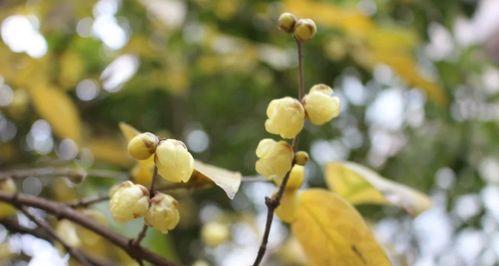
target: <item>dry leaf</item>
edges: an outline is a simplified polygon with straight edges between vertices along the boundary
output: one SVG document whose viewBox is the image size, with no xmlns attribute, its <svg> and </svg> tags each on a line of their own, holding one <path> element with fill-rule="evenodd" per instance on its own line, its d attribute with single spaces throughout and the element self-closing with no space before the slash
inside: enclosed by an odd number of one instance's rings
<svg viewBox="0 0 499 266">
<path fill-rule="evenodd" d="M 371 203 L 376 204 L 392 204 L 403 208 L 412 215 L 416 215 L 426 210 L 431 207 L 431 200 L 425 195 L 413 189 L 386 179 L 375 172 L 361 165 L 351 162 L 334 162 L 327 165 L 325 171 L 326 181 L 330 189 L 336 192 L 348 201 L 353 204 Z"/>
<path fill-rule="evenodd" d="M 80 143 L 81 139 L 81 128 L 82 130 L 81 122 L 78 111 L 75 105 L 67 94 L 55 88 L 42 84 L 40 84 L 28 90 L 34 106 L 41 117 L 47 120 L 50 124 L 55 134 L 62 138 L 72 138 L 76 143 Z"/>
<path fill-rule="evenodd" d="M 132 138 L 141 133 L 141 132 L 132 126 L 124 122 L 120 122 L 119 125 L 119 127 L 121 131 L 127 142 L 129 142 Z"/>
<path fill-rule="evenodd" d="M 97 160 L 101 160 L 110 163 L 125 167 L 131 166 L 132 159 L 128 156 L 127 152 L 123 150 L 123 144 L 115 138 L 106 137 L 102 137 L 98 138 L 96 137 L 85 144 L 90 149 Z"/>
<path fill-rule="evenodd" d="M 224 190 L 229 198 L 232 200 L 239 189 L 242 178 L 242 176 L 239 172 L 235 172 L 215 166 L 196 160 L 194 166 L 195 169 L 193 175 L 195 177 L 201 177 L 206 178 L 214 182 L 218 186 Z"/>
<path fill-rule="evenodd" d="M 292 230 L 294 235 L 300 243 L 310 261 L 310 265 L 319 266 L 345 266 L 366 265 L 379 266 L 390 265 L 390 262 L 381 246 L 376 241 L 372 233 L 360 215 L 351 205 L 336 194 L 332 192 L 321 189 L 309 189 L 300 194 L 299 205 L 295 221 L 292 224 Z"/>
</svg>

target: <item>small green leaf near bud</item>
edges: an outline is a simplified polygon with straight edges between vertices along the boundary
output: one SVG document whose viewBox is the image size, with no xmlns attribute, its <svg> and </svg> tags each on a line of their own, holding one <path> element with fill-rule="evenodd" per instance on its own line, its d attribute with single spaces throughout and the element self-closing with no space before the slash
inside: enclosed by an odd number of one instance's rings
<svg viewBox="0 0 499 266">
<path fill-rule="evenodd" d="M 315 36 L 317 29 L 314 21 L 310 19 L 300 19 L 296 22 L 294 34 L 296 39 L 301 42 L 307 41 L 311 39 Z"/>
<path fill-rule="evenodd" d="M 297 20 L 296 16 L 291 13 L 287 12 L 280 14 L 278 21 L 278 25 L 279 29 L 283 31 L 288 33 L 292 33 L 294 32 L 294 28 L 297 21 Z"/>
</svg>

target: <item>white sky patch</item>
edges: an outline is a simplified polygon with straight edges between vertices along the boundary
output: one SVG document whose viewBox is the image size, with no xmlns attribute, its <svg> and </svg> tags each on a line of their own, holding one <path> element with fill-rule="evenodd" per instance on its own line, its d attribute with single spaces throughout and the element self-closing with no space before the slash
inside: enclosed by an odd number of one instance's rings
<svg viewBox="0 0 499 266">
<path fill-rule="evenodd" d="M 111 49 L 116 50 L 122 48 L 128 41 L 129 37 L 126 31 L 120 24 L 115 16 L 119 8 L 119 4 L 117 0 L 100 0 L 94 5 L 93 14 L 95 18 L 93 22 L 92 29 L 93 35 L 100 39 L 105 45 Z M 89 21 L 86 21 L 81 25 L 79 33 L 85 35 L 86 35 L 86 28 Z"/>
<path fill-rule="evenodd" d="M 367 109 L 367 120 L 370 124 L 391 130 L 398 130 L 402 127 L 404 120 L 404 102 L 403 91 L 398 88 L 394 88 L 385 90 L 380 93 L 372 104 Z"/>
<path fill-rule="evenodd" d="M 109 15 L 99 15 L 95 20 L 92 28 L 95 36 L 102 40 L 106 46 L 114 50 L 120 49 L 127 43 L 128 39 L 127 33 L 125 31 L 118 23 L 117 19 L 113 16 Z"/>
<path fill-rule="evenodd" d="M 19 53 L 26 52 L 30 57 L 39 58 L 46 54 L 48 48 L 46 40 L 38 31 L 39 24 L 37 18 L 33 16 L 14 15 L 7 18 L 2 22 L 1 29 L 1 35 L 2 39 L 12 51 Z"/>
<path fill-rule="evenodd" d="M 499 24 L 499 1 L 495 0 L 483 0 L 478 2 L 478 7 L 471 19 L 461 18 L 456 19 L 454 26 L 454 32 L 456 39 L 461 45 L 466 46 L 484 42 L 492 36 L 496 31 Z"/>
<path fill-rule="evenodd" d="M 130 54 L 126 54 L 118 57 L 105 68 L 101 75 L 101 78 L 103 82 L 103 88 L 107 91 L 112 92 L 116 92 L 120 90 L 122 85 L 127 81 L 132 78 L 135 73 L 137 72 L 140 62 L 138 57 L 134 55 Z"/>
<path fill-rule="evenodd" d="M 140 1 L 147 9 L 147 11 L 160 20 L 164 24 L 170 27 L 175 28 L 181 27 L 184 22 L 187 12 L 187 6 L 184 1 L 176 0 L 142 0 Z"/>
<path fill-rule="evenodd" d="M 430 40 L 430 43 L 425 47 L 425 51 L 429 58 L 437 61 L 442 60 L 450 56 L 454 49 L 454 42 L 453 37 L 449 31 L 443 26 L 437 23 L 433 23 L 428 27 L 428 32 Z"/>
</svg>

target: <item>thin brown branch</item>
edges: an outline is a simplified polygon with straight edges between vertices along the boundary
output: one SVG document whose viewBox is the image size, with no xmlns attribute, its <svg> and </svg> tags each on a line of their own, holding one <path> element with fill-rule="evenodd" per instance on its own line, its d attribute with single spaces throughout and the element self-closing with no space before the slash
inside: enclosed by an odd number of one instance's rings
<svg viewBox="0 0 499 266">
<path fill-rule="evenodd" d="M 142 228 L 135 240 L 134 240 L 129 244 L 134 245 L 140 245 L 141 241 L 144 239 L 147 234 L 148 229 L 149 227 L 145 222 L 145 220 Z M 154 165 L 153 175 L 152 178 L 149 190 L 150 198 L 154 197 L 155 191 L 155 184 L 157 179 L 158 173 L 158 169 L 156 165 Z M 142 260 L 137 260 L 140 265 L 144 265 L 143 264 Z"/>
<path fill-rule="evenodd" d="M 18 179 L 25 178 L 30 176 L 45 177 L 62 176 L 78 178 L 82 178 L 87 176 L 103 178 L 120 179 L 127 179 L 128 174 L 124 172 L 101 169 L 92 169 L 86 170 L 82 168 L 60 167 L 42 167 L 40 168 L 14 169 L 0 171 L 0 180 L 8 178 Z"/>
<path fill-rule="evenodd" d="M 109 196 L 107 195 L 101 195 L 99 196 L 94 196 L 86 198 L 81 199 L 73 202 L 66 203 L 66 205 L 72 208 L 86 208 L 94 204 L 109 200 Z"/>
<path fill-rule="evenodd" d="M 16 194 L 14 195 L 0 191 L 0 200 L 18 207 L 22 207 L 27 206 L 43 210 L 55 216 L 60 219 L 67 219 L 90 230 L 106 239 L 116 246 L 125 251 L 128 255 L 137 260 L 143 260 L 159 266 L 174 266 L 175 264 L 139 245 L 135 246 L 129 245 L 131 239 L 116 233 L 101 225 L 84 215 L 62 203 L 59 203 L 42 198 L 23 194 Z"/>
<path fill-rule="evenodd" d="M 303 61 L 302 44 L 300 41 L 295 38 L 296 43 L 297 47 L 298 59 L 298 72 L 299 82 L 298 95 L 300 100 L 304 97 L 305 93 L 304 77 L 303 70 Z"/>
</svg>

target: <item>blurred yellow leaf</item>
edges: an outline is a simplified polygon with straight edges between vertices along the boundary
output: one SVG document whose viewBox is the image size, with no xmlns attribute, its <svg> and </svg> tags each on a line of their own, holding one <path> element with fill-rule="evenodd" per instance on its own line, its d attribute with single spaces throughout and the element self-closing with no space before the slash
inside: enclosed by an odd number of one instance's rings
<svg viewBox="0 0 499 266">
<path fill-rule="evenodd" d="M 131 173 L 132 176 L 134 180 L 135 181 L 140 184 L 149 187 L 154 173 L 154 156 L 150 156 L 148 159 L 144 160 L 139 160 L 136 165 L 132 168 Z"/>
<path fill-rule="evenodd" d="M 5 218 L 13 215 L 16 214 L 17 210 L 12 205 L 5 203 L 0 203 L 0 218 Z"/>
<path fill-rule="evenodd" d="M 218 186 L 224 190 L 229 198 L 232 200 L 239 189 L 242 178 L 242 176 L 239 172 L 235 172 L 231 171 L 196 160 L 194 166 L 195 169 L 193 175 L 195 177 L 199 177 L 206 178 L 214 182 Z"/>
<path fill-rule="evenodd" d="M 82 76 L 85 70 L 84 62 L 80 55 L 72 50 L 69 50 L 64 52 L 60 58 L 59 65 L 60 63 L 59 70 L 60 68 L 59 75 L 59 81 L 62 86 L 67 89 L 73 88 Z"/>
<path fill-rule="evenodd" d="M 361 165 L 351 162 L 334 162 L 327 165 L 325 171 L 325 175 L 326 181 L 330 189 L 336 192 L 352 204 L 361 204 L 365 203 L 380 204 L 392 204 L 403 208 L 412 215 L 417 215 L 431 207 L 431 200 L 425 195 L 415 190 L 389 180 L 385 179 L 375 172 Z"/>
<path fill-rule="evenodd" d="M 132 161 L 131 159 L 123 148 L 123 143 L 115 138 L 107 137 L 102 137 L 98 138 L 96 137 L 86 143 L 86 145 L 92 152 L 94 156 L 97 160 L 101 160 L 109 163 L 114 164 L 125 167 L 130 166 Z"/>
<path fill-rule="evenodd" d="M 43 84 L 38 84 L 28 90 L 33 104 L 40 116 L 48 121 L 52 127 L 55 134 L 62 138 L 72 138 L 76 143 L 80 143 L 82 127 L 78 109 L 67 94 L 60 90 L 42 83 Z"/>
<path fill-rule="evenodd" d="M 329 266 L 333 265 L 342 266 L 369 265 L 376 266 L 391 265 L 382 247 L 378 244 L 370 230 L 358 212 L 347 202 L 334 193 L 321 189 L 311 189 L 303 192 L 300 196 L 298 210 L 295 220 L 292 224 L 292 230 L 294 235 L 300 243 L 310 261 L 310 265 L 319 266 Z"/>
</svg>

